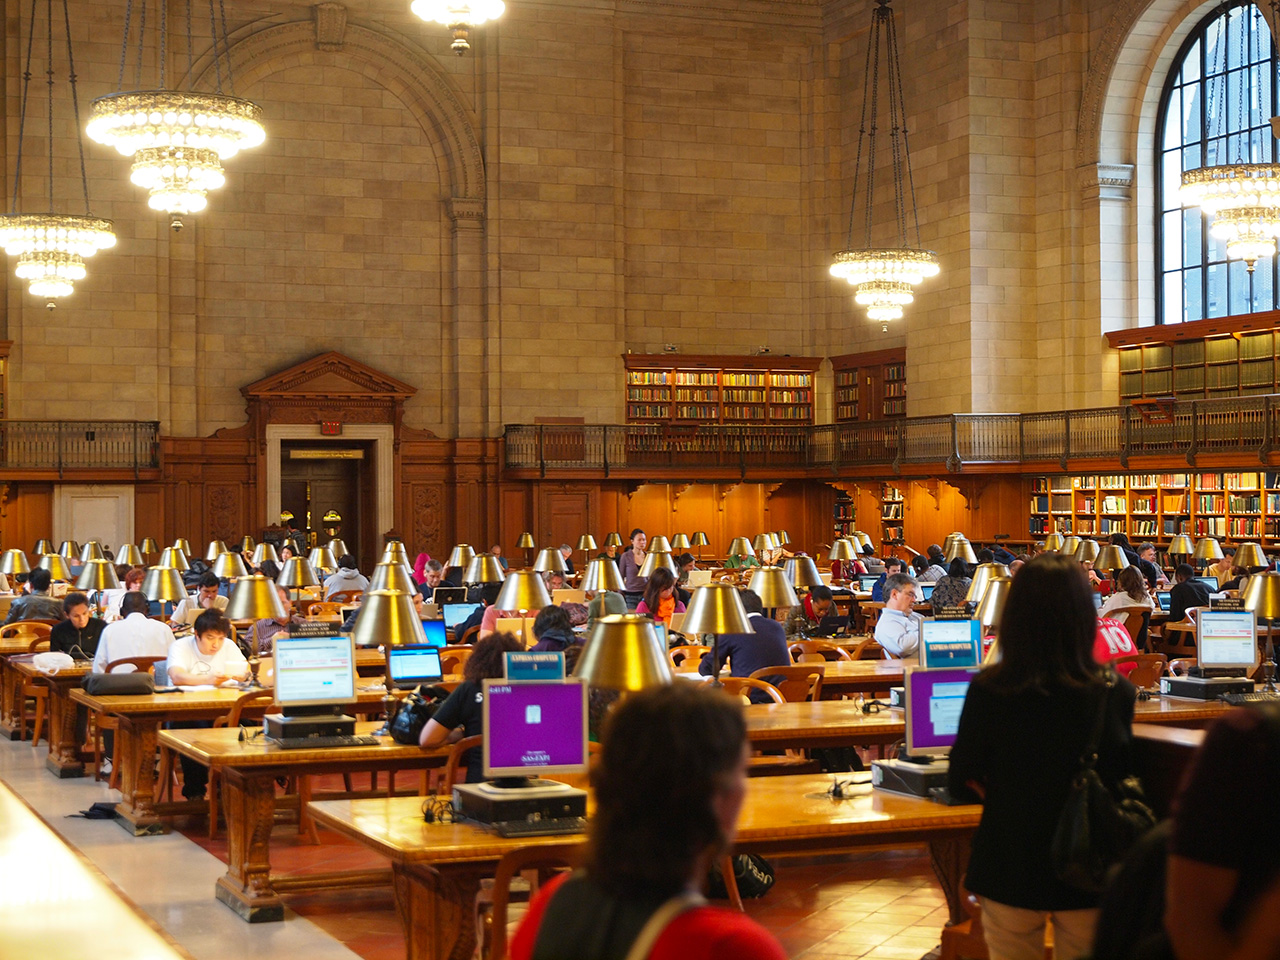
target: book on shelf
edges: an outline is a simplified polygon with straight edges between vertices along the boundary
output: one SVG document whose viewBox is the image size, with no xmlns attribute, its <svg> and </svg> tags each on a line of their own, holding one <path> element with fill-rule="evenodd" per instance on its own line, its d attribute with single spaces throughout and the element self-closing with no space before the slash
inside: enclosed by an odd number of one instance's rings
<svg viewBox="0 0 1280 960">
<path fill-rule="evenodd" d="M 1187 497 L 1185 494 L 1173 494 L 1165 493 L 1162 497 L 1162 508 L 1164 513 L 1184 513 L 1186 509 Z"/>
<path fill-rule="evenodd" d="M 903 504 L 899 502 L 887 502 L 882 504 L 882 520 L 898 520 L 903 519 Z"/>
<path fill-rule="evenodd" d="M 1195 486 L 1198 491 L 1215 490 L 1223 490 L 1222 474 L 1197 474 L 1195 477 Z"/>
<path fill-rule="evenodd" d="M 1030 513 L 1047 513 L 1049 510 L 1049 497 L 1042 495 L 1031 497 L 1031 502 Z"/>
<path fill-rule="evenodd" d="M 1076 502 L 1076 513 L 1091 514 L 1096 512 L 1096 497 L 1088 496 L 1090 497 L 1077 497 Z"/>
<path fill-rule="evenodd" d="M 1222 480 L 1226 490 L 1259 490 L 1259 474 L 1255 472 L 1248 473 L 1227 473 L 1223 475 Z"/>
<path fill-rule="evenodd" d="M 1032 493 L 1047 493 L 1049 490 L 1048 478 L 1033 478 L 1031 481 L 1031 489 Z"/>
<path fill-rule="evenodd" d="M 1056 513 L 1070 513 L 1072 509 L 1072 495 L 1068 493 L 1059 494 L 1053 492 L 1050 497 L 1052 511 Z"/>
<path fill-rule="evenodd" d="M 1111 514 L 1126 513 L 1126 502 L 1124 497 L 1120 496 L 1106 496 L 1102 498 L 1102 512 Z"/>
<path fill-rule="evenodd" d="M 1228 495 L 1227 500 L 1227 511 L 1233 514 L 1242 513 L 1261 513 L 1261 495 L 1254 495 Z"/>
<path fill-rule="evenodd" d="M 1122 475 L 1108 475 L 1099 478 L 1099 488 L 1103 490 L 1122 490 L 1126 489 L 1126 477 Z"/>
<path fill-rule="evenodd" d="M 1096 488 L 1098 484 L 1098 480 L 1097 476 L 1082 476 L 1071 478 L 1072 485 L 1077 489 L 1086 489 L 1091 490 Z"/>
</svg>

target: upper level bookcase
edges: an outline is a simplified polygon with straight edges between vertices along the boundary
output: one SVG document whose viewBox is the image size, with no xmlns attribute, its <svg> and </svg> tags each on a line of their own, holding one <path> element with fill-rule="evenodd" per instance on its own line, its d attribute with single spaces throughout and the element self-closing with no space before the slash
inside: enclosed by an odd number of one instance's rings
<svg viewBox="0 0 1280 960">
<path fill-rule="evenodd" d="M 814 376 L 822 358 L 758 356 L 724 356 L 667 354 L 653 355 L 626 354 L 626 420 L 630 423 L 688 423 L 782 425 L 805 425 L 814 423 Z"/>
<path fill-rule="evenodd" d="M 848 354 L 832 358 L 835 386 L 835 422 L 846 422 L 906 417 L 906 364 L 905 349 L 894 349 L 858 354 Z"/>
</svg>

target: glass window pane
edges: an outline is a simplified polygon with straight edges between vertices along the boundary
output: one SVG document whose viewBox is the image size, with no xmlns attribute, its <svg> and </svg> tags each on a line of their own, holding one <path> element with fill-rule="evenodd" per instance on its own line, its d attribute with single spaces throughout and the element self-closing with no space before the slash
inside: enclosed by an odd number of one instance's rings
<svg viewBox="0 0 1280 960">
<path fill-rule="evenodd" d="M 1200 80 L 1200 68 L 1201 46 L 1200 41 L 1198 39 L 1189 47 L 1180 72 L 1180 80 L 1183 84 Z"/>
<path fill-rule="evenodd" d="M 1195 169 L 1201 165 L 1201 150 L 1199 142 L 1187 145 L 1183 150 L 1182 169 L 1184 172 L 1188 170 Z"/>
<path fill-rule="evenodd" d="M 1227 258 L 1225 241 L 1218 238 L 1214 235 L 1210 228 L 1207 232 L 1207 263 L 1212 264 L 1224 262 Z"/>
<path fill-rule="evenodd" d="M 1173 210 L 1164 214 L 1162 225 L 1162 252 L 1163 260 L 1162 265 L 1165 270 L 1170 270 L 1182 267 L 1181 256 L 1183 242 L 1182 229 L 1183 214 L 1181 210 Z"/>
<path fill-rule="evenodd" d="M 1164 275 L 1162 311 L 1163 315 L 1162 322 L 1168 324 L 1183 322 L 1182 288 L 1183 282 L 1183 273 L 1175 271 Z"/>
<path fill-rule="evenodd" d="M 1182 88 L 1180 99 L 1182 110 L 1182 130 L 1183 142 L 1198 141 L 1201 134 L 1201 102 L 1203 95 L 1203 85 Z"/>
<path fill-rule="evenodd" d="M 1241 66 L 1242 39 L 1245 23 L 1241 7 L 1228 12 L 1225 54 L 1227 70 L 1233 70 Z"/>
<path fill-rule="evenodd" d="M 1247 266 L 1243 261 L 1235 260 L 1228 264 L 1228 315 L 1238 315 L 1248 312 L 1251 292 Z"/>
<path fill-rule="evenodd" d="M 1227 265 L 1223 263 L 1211 263 L 1207 268 L 1207 289 L 1208 295 L 1205 312 L 1206 317 L 1212 318 L 1225 316 L 1227 309 Z"/>
<path fill-rule="evenodd" d="M 1181 158 L 1177 151 L 1170 151 L 1164 155 L 1161 188 L 1163 206 L 1165 210 L 1176 209 L 1181 206 L 1179 198 L 1179 191 L 1181 184 L 1182 167 Z"/>
<path fill-rule="evenodd" d="M 1203 268 L 1197 267 L 1186 270 L 1183 275 L 1184 279 L 1183 287 L 1185 300 L 1184 305 L 1184 319 L 1189 322 L 1204 319 L 1203 296 Z"/>
<path fill-rule="evenodd" d="M 1250 36 L 1248 55 L 1251 63 L 1258 63 L 1267 59 L 1270 53 L 1269 34 L 1269 29 L 1256 7 L 1250 7 L 1250 24 L 1249 28 Z"/>
<path fill-rule="evenodd" d="M 1181 127 L 1181 93 L 1179 88 L 1174 88 L 1170 93 L 1165 120 L 1165 129 L 1163 143 L 1164 150 L 1179 147 L 1186 132 Z"/>
<path fill-rule="evenodd" d="M 1183 210 L 1183 236 L 1182 265 L 1200 264 L 1202 260 L 1202 251 L 1203 217 L 1198 208 L 1192 208 Z M 1166 263 L 1165 268 L 1170 269 L 1174 264 Z"/>
<path fill-rule="evenodd" d="M 1258 259 L 1253 276 L 1253 295 L 1249 312 L 1265 311 L 1274 309 L 1274 257 Z"/>
</svg>

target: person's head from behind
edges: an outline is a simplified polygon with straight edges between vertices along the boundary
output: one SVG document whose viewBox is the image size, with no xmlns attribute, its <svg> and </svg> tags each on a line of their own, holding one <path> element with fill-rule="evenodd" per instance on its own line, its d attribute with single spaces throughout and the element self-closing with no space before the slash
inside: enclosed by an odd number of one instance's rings
<svg viewBox="0 0 1280 960">
<path fill-rule="evenodd" d="M 540 610 L 533 623 L 533 633 L 536 639 L 541 639 L 544 635 L 553 632 L 563 638 L 573 639 L 572 623 L 568 613 L 561 607 L 554 605 L 549 605 Z"/>
<path fill-rule="evenodd" d="M 91 617 L 91 611 L 88 598 L 83 592 L 71 592 L 63 599 L 63 611 L 67 618 L 77 630 L 85 629 Z"/>
<path fill-rule="evenodd" d="M 1070 558 L 1047 552 L 1027 563 L 1012 581 L 998 631 L 1002 658 L 992 670 L 993 677 L 1000 686 L 1010 689 L 1049 688 L 1060 684 L 1075 685 L 1086 683 L 1098 675 L 1100 668 L 1092 657 L 1097 625 L 1092 591 L 1078 564 Z"/>
<path fill-rule="evenodd" d="M 486 679 L 501 679 L 505 674 L 505 653 L 523 651 L 524 646 L 519 637 L 511 634 L 496 632 L 475 643 L 472 654 L 463 666 L 464 679 L 476 682 Z"/>
<path fill-rule="evenodd" d="M 502 587 L 502 583 L 486 583 L 481 585 L 479 594 L 480 600 L 485 607 L 493 606 L 497 599 Z"/>
<path fill-rule="evenodd" d="M 337 565 L 340 570 L 346 570 L 357 571 L 357 562 L 355 557 L 349 554 L 344 554 L 337 560 Z"/>
<path fill-rule="evenodd" d="M 828 613 L 832 605 L 833 595 L 829 587 L 819 585 L 812 588 L 808 594 L 809 604 L 813 614 L 816 618 L 820 619 Z"/>
<path fill-rule="evenodd" d="M 746 589 L 739 592 L 740 599 L 747 614 L 763 614 L 763 604 L 759 595 L 751 589 Z"/>
<path fill-rule="evenodd" d="M 950 562 L 947 571 L 948 577 L 960 579 L 968 577 L 968 570 L 967 565 L 963 559 L 957 557 Z"/>
<path fill-rule="evenodd" d="M 904 565 L 902 559 L 895 557 L 885 558 L 884 563 L 886 574 L 890 575 L 903 572 Z"/>
<path fill-rule="evenodd" d="M 941 565 L 945 562 L 944 554 L 940 545 L 936 544 L 930 544 L 926 551 L 929 561 Z"/>
<path fill-rule="evenodd" d="M 1194 575 L 1194 569 L 1190 564 L 1182 563 L 1175 568 L 1174 574 L 1176 582 L 1183 582 L 1191 579 Z"/>
<path fill-rule="evenodd" d="M 910 564 L 912 573 L 916 576 L 920 576 L 926 572 L 930 564 L 929 560 L 926 556 L 918 555 L 911 559 Z"/>
<path fill-rule="evenodd" d="M 281 573 L 281 569 L 278 563 L 269 559 L 265 559 L 258 567 L 258 572 L 268 579 L 274 581 L 278 579 Z"/>
<path fill-rule="evenodd" d="M 875 557 L 875 552 L 874 548 L 870 543 L 863 545 L 862 552 L 865 557 Z"/>
<path fill-rule="evenodd" d="M 32 593 L 43 593 L 49 590 L 52 580 L 50 571 L 44 568 L 38 567 L 30 571 L 28 582 Z"/>
<path fill-rule="evenodd" d="M 126 593 L 121 599 L 120 608 L 122 617 L 127 617 L 132 614 L 139 613 L 146 616 L 150 607 L 150 600 L 140 591 Z"/>
<path fill-rule="evenodd" d="M 1147 596 L 1147 585 L 1146 580 L 1137 567 L 1131 565 L 1123 568 L 1118 575 L 1117 582 L 1119 590 L 1126 594 L 1131 598 L 1138 601 L 1144 601 Z"/>
<path fill-rule="evenodd" d="M 732 841 L 746 785 L 747 742 L 741 705 L 717 691 L 700 689 L 696 684 L 679 683 L 644 690 L 624 700 L 606 721 L 598 764 L 592 775 L 597 803 L 591 826 L 587 858 L 587 874 L 609 894 L 618 897 L 664 899 L 683 891 Z"/>
<path fill-rule="evenodd" d="M 976 559 L 979 564 L 988 563 L 993 563 L 995 560 L 994 552 L 989 548 L 985 548 L 977 552 Z"/>
</svg>

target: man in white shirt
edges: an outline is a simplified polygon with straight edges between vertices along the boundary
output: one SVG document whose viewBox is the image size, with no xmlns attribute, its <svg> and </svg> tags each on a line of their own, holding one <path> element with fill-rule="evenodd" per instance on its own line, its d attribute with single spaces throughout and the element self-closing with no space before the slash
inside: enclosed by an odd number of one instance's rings
<svg viewBox="0 0 1280 960">
<path fill-rule="evenodd" d="M 121 601 L 121 611 L 123 619 L 110 624 L 103 630 L 93 661 L 92 673 L 104 673 L 108 664 L 116 660 L 137 656 L 167 656 L 169 647 L 173 640 L 173 634 L 165 624 L 148 618 L 149 600 L 142 592 L 128 592 Z"/>
<path fill-rule="evenodd" d="M 199 580 L 196 594 L 185 598 L 177 605 L 171 618 L 171 625 L 175 627 L 193 624 L 197 617 L 206 610 L 225 611 L 230 598 L 219 595 L 220 580 L 213 572 L 206 572 Z"/>
<path fill-rule="evenodd" d="M 883 647 L 886 658 L 915 659 L 917 655 L 921 617 L 911 610 L 917 599 L 918 589 L 915 580 L 904 572 L 888 576 L 884 584 L 885 606 L 877 623 L 874 634 L 875 640 Z"/>
</svg>

